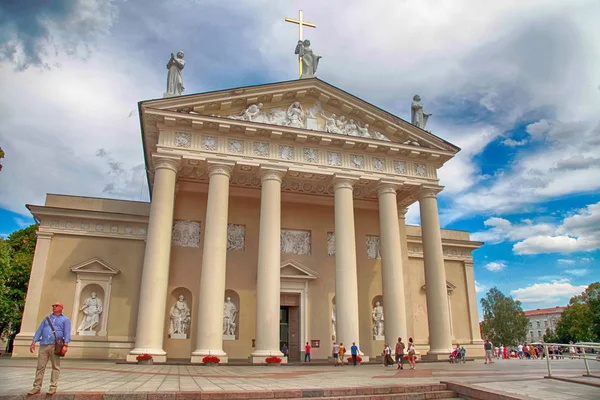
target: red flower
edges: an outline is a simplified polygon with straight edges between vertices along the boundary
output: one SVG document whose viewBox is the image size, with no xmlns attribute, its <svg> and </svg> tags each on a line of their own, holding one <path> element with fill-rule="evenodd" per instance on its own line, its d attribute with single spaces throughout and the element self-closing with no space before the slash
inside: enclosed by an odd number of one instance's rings
<svg viewBox="0 0 600 400">
<path fill-rule="evenodd" d="M 274 356 L 270 356 L 272 357 L 265 358 L 267 359 L 265 360 L 267 364 L 276 363 L 281 363 L 282 359 L 278 357 Z"/>
<path fill-rule="evenodd" d="M 360 363 L 361 361 L 362 363 L 362 358 L 358 355 L 356 357 L 356 361 Z"/>
<path fill-rule="evenodd" d="M 212 363 L 216 364 L 220 363 L 220 359 L 216 356 L 208 355 L 210 356 L 205 356 L 202 360 L 203 363 L 205 364 Z"/>
<path fill-rule="evenodd" d="M 137 361 L 141 361 L 150 360 L 153 358 L 151 355 L 147 354 L 141 354 L 143 355 L 138 355 L 136 358 Z"/>
</svg>

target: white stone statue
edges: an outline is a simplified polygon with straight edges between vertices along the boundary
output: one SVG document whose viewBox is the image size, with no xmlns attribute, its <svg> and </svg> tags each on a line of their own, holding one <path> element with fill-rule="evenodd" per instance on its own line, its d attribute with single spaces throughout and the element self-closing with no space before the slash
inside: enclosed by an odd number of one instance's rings
<svg viewBox="0 0 600 400">
<path fill-rule="evenodd" d="M 372 312 L 372 316 L 374 323 L 374 327 L 373 329 L 375 337 L 379 337 L 384 336 L 384 320 L 383 307 L 380 302 L 376 302 L 375 306 Z"/>
<path fill-rule="evenodd" d="M 314 77 L 316 73 L 317 68 L 319 61 L 322 57 L 320 56 L 315 56 L 310 46 L 310 40 L 305 40 L 303 41 L 298 41 L 295 52 L 301 59 L 302 63 L 302 74 L 301 79 L 306 78 Z"/>
<path fill-rule="evenodd" d="M 288 122 L 287 125 L 291 127 L 300 128 L 304 128 L 304 123 L 305 115 L 301 105 L 299 102 L 293 102 L 289 107 L 286 113 L 287 118 Z"/>
<path fill-rule="evenodd" d="M 424 130 L 428 119 L 432 114 L 428 114 L 424 113 L 423 109 L 423 105 L 420 103 L 421 99 L 419 95 L 415 95 L 412 102 L 411 109 L 411 123 L 416 126 Z"/>
<path fill-rule="evenodd" d="M 336 121 L 336 125 L 340 131 L 340 132 L 345 133 L 345 126 L 347 122 L 346 121 L 344 116 L 343 115 Z"/>
<path fill-rule="evenodd" d="M 191 319 L 191 315 L 190 310 L 188 304 L 183 295 L 179 295 L 178 299 L 171 308 L 170 313 L 170 323 L 169 334 L 171 338 L 187 338 L 187 333 L 188 335 Z"/>
<path fill-rule="evenodd" d="M 168 70 L 167 85 L 167 90 L 163 97 L 167 97 L 180 96 L 185 91 L 184 87 L 182 75 L 182 70 L 185 64 L 183 51 L 179 51 L 176 56 L 172 53 L 169 61 L 166 66 Z"/>
<path fill-rule="evenodd" d="M 362 127 L 359 125 L 358 124 L 358 128 L 359 136 L 361 137 L 370 138 L 371 136 L 369 133 L 369 126 L 370 125 L 366 124 Z"/>
<path fill-rule="evenodd" d="M 321 113 L 321 115 L 325 120 L 325 131 L 329 133 L 339 134 L 343 134 L 343 133 L 338 127 L 336 123 L 336 114 L 332 114 L 329 118 L 323 113 Z"/>
<path fill-rule="evenodd" d="M 335 343 L 336 339 L 336 308 L 335 303 L 332 307 L 331 321 L 332 325 L 332 339 Z"/>
<path fill-rule="evenodd" d="M 345 134 L 349 136 L 359 136 L 358 126 L 357 125 L 352 118 L 351 118 L 345 126 Z"/>
<path fill-rule="evenodd" d="M 97 296 L 96 292 L 92 292 L 90 297 L 86 299 L 83 305 L 79 310 L 83 312 L 84 316 L 77 331 L 78 333 L 82 334 L 84 332 L 94 332 L 94 329 L 98 326 L 100 319 L 100 314 L 102 313 L 103 309 L 102 301 Z"/>
<path fill-rule="evenodd" d="M 231 301 L 231 297 L 227 297 L 224 306 L 223 329 L 223 335 L 235 336 L 236 323 L 235 322 L 237 315 L 238 310 L 235 304 Z"/>
<path fill-rule="evenodd" d="M 262 102 L 257 104 L 252 104 L 247 108 L 235 115 L 232 115 L 227 118 L 232 119 L 257 122 L 269 122 L 265 121 L 264 114 L 261 115 L 261 110 L 263 106 Z"/>
</svg>

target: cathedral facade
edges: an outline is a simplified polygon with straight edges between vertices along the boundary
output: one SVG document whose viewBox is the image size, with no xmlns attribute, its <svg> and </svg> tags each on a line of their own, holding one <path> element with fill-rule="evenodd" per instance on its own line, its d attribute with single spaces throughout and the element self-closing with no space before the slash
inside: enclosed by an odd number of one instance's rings
<svg viewBox="0 0 600 400">
<path fill-rule="evenodd" d="M 72 340 L 68 357 L 135 360 L 136 355 L 150 353 L 157 362 L 178 358 L 200 364 L 206 355 L 217 355 L 223 363 L 242 359 L 261 364 L 268 356 L 279 355 L 284 343 L 289 349 L 289 361 L 302 360 L 306 342 L 312 346 L 312 359 L 329 358 L 333 342 L 358 345 L 364 361 L 380 355 L 384 344 L 413 337 L 420 357 L 445 358 L 457 342 L 466 347 L 469 355 L 482 354 L 471 252 L 482 245 L 470 240 L 468 232 L 439 229 L 437 195 L 442 189 L 436 172 L 460 150 L 442 139 L 318 79 L 312 78 L 279 83 L 145 101 L 139 104 L 143 147 L 151 195 L 151 203 L 47 194 L 46 204 L 28 206 L 40 225 L 21 331 L 16 339 L 13 357 L 26 357 L 33 333 L 53 302 L 62 301 L 72 322 Z M 405 225 L 407 206 L 419 202 L 421 226 Z"/>
</svg>

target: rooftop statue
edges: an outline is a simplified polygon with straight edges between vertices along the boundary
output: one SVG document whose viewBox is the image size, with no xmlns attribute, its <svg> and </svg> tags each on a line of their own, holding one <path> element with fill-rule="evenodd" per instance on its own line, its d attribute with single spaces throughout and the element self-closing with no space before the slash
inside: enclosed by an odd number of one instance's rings
<svg viewBox="0 0 600 400">
<path fill-rule="evenodd" d="M 310 46 L 310 40 L 305 40 L 303 41 L 299 40 L 296 47 L 295 52 L 299 57 L 302 64 L 302 72 L 301 79 L 306 78 L 310 78 L 315 76 L 319 60 L 323 57 L 319 56 L 315 56 Z"/>
<path fill-rule="evenodd" d="M 411 109 L 411 123 L 416 126 L 424 130 L 429 117 L 433 114 L 428 114 L 424 113 L 423 106 L 421 103 L 421 98 L 419 95 L 415 95 L 412 102 Z"/>
<path fill-rule="evenodd" d="M 185 89 L 183 82 L 182 74 L 182 70 L 185 64 L 183 51 L 179 51 L 176 56 L 172 53 L 169 61 L 166 66 L 168 70 L 167 83 L 167 90 L 164 94 L 164 97 L 168 97 L 181 96 Z"/>
</svg>

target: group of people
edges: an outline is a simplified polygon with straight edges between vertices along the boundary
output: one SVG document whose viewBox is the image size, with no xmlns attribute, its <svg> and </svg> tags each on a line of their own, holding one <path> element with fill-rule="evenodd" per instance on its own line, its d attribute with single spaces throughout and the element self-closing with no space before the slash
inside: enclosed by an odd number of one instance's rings
<svg viewBox="0 0 600 400">
<path fill-rule="evenodd" d="M 390 346 L 386 343 L 384 346 L 383 354 L 384 366 L 397 365 L 397 369 L 404 369 L 404 363 L 406 359 L 409 363 L 410 369 L 415 369 L 416 357 L 416 352 L 414 344 L 412 337 L 409 337 L 408 349 L 403 341 L 401 337 L 399 337 L 394 350 L 395 360 L 392 357 L 392 351 Z"/>
</svg>

